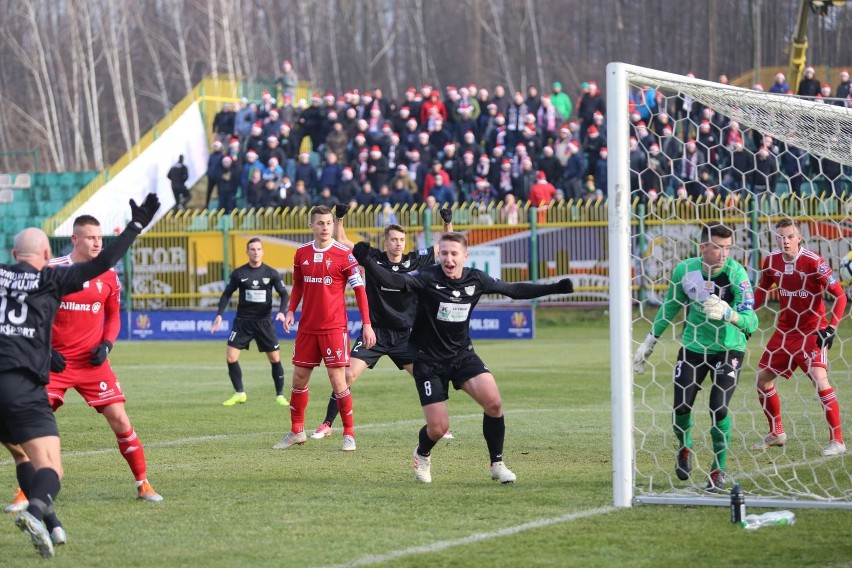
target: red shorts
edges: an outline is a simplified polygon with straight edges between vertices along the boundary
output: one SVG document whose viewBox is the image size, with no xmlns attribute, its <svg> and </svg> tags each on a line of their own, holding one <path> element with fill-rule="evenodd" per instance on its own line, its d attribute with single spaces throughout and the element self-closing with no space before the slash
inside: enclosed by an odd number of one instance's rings
<svg viewBox="0 0 852 568">
<path fill-rule="evenodd" d="M 805 336 L 789 332 L 776 331 L 769 341 L 759 363 L 759 369 L 767 368 L 777 375 L 789 379 L 798 367 L 807 374 L 811 367 L 827 368 L 827 350 L 819 348 L 816 343 L 816 333 Z"/>
<path fill-rule="evenodd" d="M 126 400 L 117 378 L 107 360 L 100 366 L 94 366 L 83 363 L 76 367 L 74 362 L 69 361 L 65 370 L 61 373 L 50 373 L 50 379 L 47 389 L 51 405 L 55 411 L 63 404 L 66 391 L 70 388 L 77 390 L 90 406 L 99 410 L 111 404 L 125 402 Z"/>
<path fill-rule="evenodd" d="M 307 333 L 298 331 L 296 337 L 292 362 L 295 366 L 310 368 L 318 367 L 322 361 L 327 368 L 344 367 L 349 366 L 349 337 L 346 329 L 341 331 L 322 334 Z"/>
</svg>

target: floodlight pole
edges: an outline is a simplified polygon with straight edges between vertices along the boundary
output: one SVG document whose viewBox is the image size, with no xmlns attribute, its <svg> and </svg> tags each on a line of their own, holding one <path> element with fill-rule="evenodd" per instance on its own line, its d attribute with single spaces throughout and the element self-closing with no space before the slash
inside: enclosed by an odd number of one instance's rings
<svg viewBox="0 0 852 568">
<path fill-rule="evenodd" d="M 611 157 L 608 163 L 608 229 L 610 260 L 610 348 L 613 464 L 613 504 L 617 507 L 631 507 L 633 498 L 633 412 L 631 355 L 632 341 L 632 301 L 630 292 L 632 277 L 630 266 L 630 240 L 631 234 L 628 129 L 628 94 L 627 67 L 621 63 L 609 63 L 606 68 L 607 84 L 607 143 Z"/>
</svg>

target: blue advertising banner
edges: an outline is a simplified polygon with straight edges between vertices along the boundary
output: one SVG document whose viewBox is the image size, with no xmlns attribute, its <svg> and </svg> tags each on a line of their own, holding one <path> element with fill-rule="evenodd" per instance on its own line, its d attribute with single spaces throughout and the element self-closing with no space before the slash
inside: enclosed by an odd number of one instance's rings
<svg viewBox="0 0 852 568">
<path fill-rule="evenodd" d="M 120 335 L 121 339 L 148 340 L 225 340 L 230 332 L 234 312 L 227 312 L 220 327 L 215 333 L 211 333 L 212 323 L 216 315 L 215 311 L 170 311 L 134 311 L 130 313 Z M 474 310 L 470 323 L 471 339 L 532 339 L 534 335 L 534 317 L 531 307 L 519 307 L 515 308 L 478 308 Z M 350 336 L 358 337 L 361 327 L 360 314 L 356 308 L 348 310 Z M 279 328 L 279 338 L 286 339 L 287 335 Z M 295 316 L 298 323 L 300 315 L 298 311 Z M 290 337 L 295 339 L 295 332 L 291 331 Z"/>
</svg>

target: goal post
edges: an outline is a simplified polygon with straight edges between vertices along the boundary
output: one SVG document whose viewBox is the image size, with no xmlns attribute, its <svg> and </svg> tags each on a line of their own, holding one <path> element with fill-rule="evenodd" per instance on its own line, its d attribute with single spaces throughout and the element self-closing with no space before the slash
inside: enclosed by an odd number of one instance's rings
<svg viewBox="0 0 852 568">
<path fill-rule="evenodd" d="M 649 360 L 650 370 L 643 376 L 633 375 L 632 356 L 650 328 L 656 306 L 665 294 L 672 269 L 678 262 L 696 254 L 699 229 L 709 221 L 721 221 L 735 230 L 733 258 L 743 264 L 755 285 L 761 259 L 774 248 L 772 226 L 782 215 L 799 221 L 807 248 L 821 254 L 836 272 L 842 259 L 852 254 L 852 202 L 846 197 L 852 187 L 852 109 L 786 95 L 765 93 L 622 63 L 610 63 L 606 70 L 609 241 L 613 502 L 616 507 L 629 507 L 634 504 L 729 505 L 728 493 L 707 493 L 703 489 L 713 451 L 707 395 L 712 378 L 708 376 L 692 408 L 696 460 L 693 478 L 686 483 L 674 476 L 674 465 L 678 444 L 673 431 L 673 371 L 679 345 L 680 320 L 672 321 Z M 749 339 L 737 387 L 728 408 L 733 424 L 727 457 L 729 478 L 743 485 L 749 504 L 758 507 L 852 508 L 852 454 L 824 458 L 820 451 L 828 430 L 816 391 L 801 371 L 776 381 L 789 437 L 787 446 L 754 453 L 749 447 L 766 433 L 766 422 L 753 385 L 758 360 L 774 328 L 778 305 L 773 301 L 760 311 L 758 331 Z M 771 189 L 756 198 L 742 188 L 722 182 L 734 159 L 721 135 L 731 132 L 719 126 L 718 148 L 704 147 L 708 154 L 715 150 L 726 153 L 698 184 L 711 190 L 685 199 L 681 172 L 674 171 L 683 155 L 672 156 L 658 197 L 642 192 L 641 171 L 631 170 L 631 136 L 637 133 L 636 117 L 631 117 L 632 101 L 640 105 L 644 85 L 657 91 L 664 105 L 683 97 L 711 113 L 696 116 L 687 111 L 670 121 L 680 141 L 699 137 L 706 116 L 714 116 L 713 124 L 738 124 L 744 143 L 755 156 L 765 144 L 774 168 Z M 852 373 L 843 353 L 852 347 L 841 331 L 830 354 L 829 375 L 845 417 L 852 411 Z M 794 162 L 798 173 L 785 172 L 785 147 L 802 150 Z M 659 124 L 644 125 L 654 132 Z M 833 163 L 839 174 L 828 173 Z"/>
</svg>

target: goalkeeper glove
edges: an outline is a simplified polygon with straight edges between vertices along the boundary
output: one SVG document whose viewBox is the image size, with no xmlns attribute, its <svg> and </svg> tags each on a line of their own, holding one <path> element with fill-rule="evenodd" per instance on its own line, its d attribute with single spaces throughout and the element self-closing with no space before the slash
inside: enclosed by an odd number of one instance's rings
<svg viewBox="0 0 852 568">
<path fill-rule="evenodd" d="M 816 340 L 818 347 L 828 349 L 830 349 L 833 343 L 836 333 L 835 327 L 829 326 L 825 328 L 817 331 L 817 338 Z"/>
<path fill-rule="evenodd" d="M 370 247 L 369 243 L 363 241 L 354 245 L 352 252 L 354 257 L 361 265 L 365 265 L 367 260 Z"/>
<path fill-rule="evenodd" d="M 349 207 L 347 204 L 339 203 L 334 206 L 334 213 L 337 219 L 342 219 L 348 213 Z"/>
<path fill-rule="evenodd" d="M 92 357 L 91 355 L 90 363 L 94 366 L 101 366 L 107 359 L 108 355 L 114 345 L 109 340 L 104 340 L 103 342 L 91 350 Z"/>
<path fill-rule="evenodd" d="M 560 293 L 573 293 L 574 289 L 573 283 L 570 278 L 565 278 L 556 283 L 558 287 Z"/>
<path fill-rule="evenodd" d="M 157 195 L 150 192 L 140 206 L 132 199 L 130 200 L 131 216 L 131 225 L 137 230 L 141 232 L 152 220 L 160 205 Z"/>
<path fill-rule="evenodd" d="M 63 355 L 55 349 L 51 348 L 50 355 L 50 372 L 56 373 L 60 373 L 64 371 L 66 367 L 66 361 Z"/>
<path fill-rule="evenodd" d="M 704 300 L 702 307 L 708 319 L 713 320 L 719 320 L 727 322 L 736 323 L 739 319 L 739 315 L 731 307 L 728 303 L 720 299 L 716 294 L 712 294 Z"/>
<path fill-rule="evenodd" d="M 451 209 L 447 207 L 439 209 L 439 213 L 442 219 L 444 224 L 448 224 L 452 223 L 453 217 L 453 213 Z"/>
<path fill-rule="evenodd" d="M 658 340 L 652 333 L 649 333 L 645 340 L 640 345 L 635 354 L 633 360 L 633 369 L 636 374 L 643 374 L 645 371 L 645 366 L 647 359 L 653 352 L 655 346 Z"/>
</svg>

